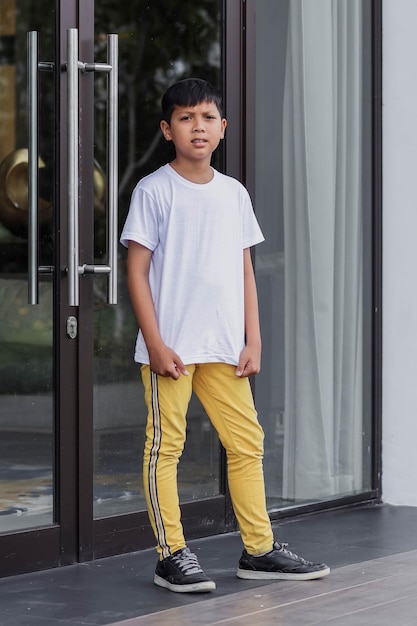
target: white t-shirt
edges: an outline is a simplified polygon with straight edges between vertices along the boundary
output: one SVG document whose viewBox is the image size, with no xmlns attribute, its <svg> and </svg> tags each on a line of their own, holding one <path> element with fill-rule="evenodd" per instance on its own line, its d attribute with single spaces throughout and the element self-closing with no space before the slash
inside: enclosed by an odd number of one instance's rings
<svg viewBox="0 0 417 626">
<path fill-rule="evenodd" d="M 213 179 L 205 184 L 195 184 L 180 176 L 168 163 L 141 180 L 133 191 L 129 212 L 120 239 L 125 247 L 131 239 L 153 251 L 149 279 L 160 333 L 164 343 L 174 350 L 185 364 L 221 362 L 237 365 L 244 345 L 244 291 L 243 250 L 264 240 L 254 213 L 248 192 L 238 181 L 213 169 Z M 134 357 L 137 362 L 149 364 L 149 357 L 143 337 L 139 329 Z"/>
</svg>

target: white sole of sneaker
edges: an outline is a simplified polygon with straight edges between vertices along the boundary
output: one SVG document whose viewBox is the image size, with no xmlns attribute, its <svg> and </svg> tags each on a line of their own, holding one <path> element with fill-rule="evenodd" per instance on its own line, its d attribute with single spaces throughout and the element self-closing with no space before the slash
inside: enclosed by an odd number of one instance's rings
<svg viewBox="0 0 417 626">
<path fill-rule="evenodd" d="M 180 585 L 171 583 L 155 574 L 154 579 L 154 583 L 159 586 L 167 589 L 174 592 L 179 593 L 196 593 L 207 592 L 212 591 L 216 589 L 216 585 L 214 581 L 205 581 L 197 583 L 187 584 Z"/>
<path fill-rule="evenodd" d="M 330 568 L 328 568 L 314 572 L 299 574 L 295 574 L 280 572 L 272 572 L 248 570 L 238 568 L 237 573 L 237 577 L 244 579 L 251 580 L 298 580 L 302 581 L 318 579 L 328 576 L 330 573 Z"/>
</svg>

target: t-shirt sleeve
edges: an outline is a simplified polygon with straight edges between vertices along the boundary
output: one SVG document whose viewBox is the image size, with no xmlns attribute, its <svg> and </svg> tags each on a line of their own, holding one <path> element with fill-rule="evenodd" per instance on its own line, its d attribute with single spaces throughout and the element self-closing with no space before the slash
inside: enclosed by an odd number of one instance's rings
<svg viewBox="0 0 417 626">
<path fill-rule="evenodd" d="M 249 194 L 246 189 L 242 186 L 242 200 L 241 198 L 243 213 L 243 247 L 248 248 L 261 242 L 265 239 L 258 222 L 254 212 L 252 203 Z"/>
<path fill-rule="evenodd" d="M 128 247 L 128 241 L 134 241 L 146 247 L 152 251 L 157 247 L 159 239 L 158 228 L 158 211 L 154 200 L 148 192 L 139 183 L 133 191 L 128 214 L 120 238 L 120 242 L 123 246 Z"/>
</svg>

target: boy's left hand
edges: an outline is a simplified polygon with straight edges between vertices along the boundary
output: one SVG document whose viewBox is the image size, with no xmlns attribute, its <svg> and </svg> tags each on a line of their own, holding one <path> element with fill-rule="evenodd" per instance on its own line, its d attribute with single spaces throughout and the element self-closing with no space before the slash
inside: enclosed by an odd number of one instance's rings
<svg viewBox="0 0 417 626">
<path fill-rule="evenodd" d="M 261 357 L 261 353 L 260 349 L 251 347 L 252 346 L 246 346 L 242 351 L 240 355 L 239 363 L 236 369 L 236 375 L 239 377 L 247 377 L 251 375 L 258 374 L 260 371 Z"/>
</svg>

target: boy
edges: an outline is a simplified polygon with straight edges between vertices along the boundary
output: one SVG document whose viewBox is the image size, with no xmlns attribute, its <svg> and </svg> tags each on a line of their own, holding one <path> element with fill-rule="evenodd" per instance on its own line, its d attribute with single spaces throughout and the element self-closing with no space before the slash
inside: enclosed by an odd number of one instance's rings
<svg viewBox="0 0 417 626">
<path fill-rule="evenodd" d="M 288 551 L 286 545 L 275 543 L 266 508 L 263 469 L 263 432 L 258 422 L 248 378 L 260 371 L 261 347 L 256 286 L 249 248 L 263 240 L 247 191 L 239 182 L 214 170 L 210 165 L 212 154 L 224 136 L 227 123 L 222 114 L 220 97 L 210 84 L 200 79 L 186 79 L 171 86 L 163 96 L 161 130 L 166 140 L 174 142 L 175 159 L 141 180 L 134 190 L 128 215 L 121 237 L 121 243 L 128 247 L 128 286 L 133 308 L 140 328 L 136 344 L 135 360 L 140 363 L 148 414 L 144 460 L 144 483 L 149 515 L 160 553 L 153 582 L 174 592 L 203 592 L 215 589 L 215 583 L 205 575 L 195 556 L 186 545 L 181 524 L 177 485 L 177 465 L 185 443 L 186 414 L 192 391 L 199 397 L 227 452 L 229 488 L 244 547 L 237 572 L 238 577 L 249 579 L 311 579 L 326 576 L 330 569 L 324 564 L 313 564 Z"/>
</svg>

